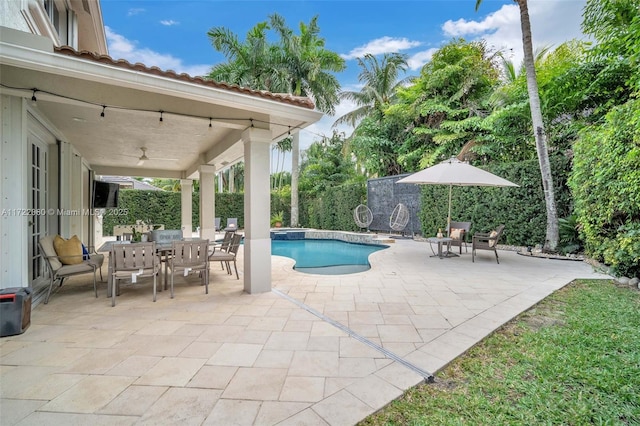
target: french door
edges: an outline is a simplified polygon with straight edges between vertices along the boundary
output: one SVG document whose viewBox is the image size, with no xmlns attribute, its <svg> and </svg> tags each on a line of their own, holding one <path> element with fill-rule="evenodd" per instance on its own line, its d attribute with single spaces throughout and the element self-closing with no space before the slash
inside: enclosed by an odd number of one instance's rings
<svg viewBox="0 0 640 426">
<path fill-rule="evenodd" d="M 30 286 L 35 289 L 44 284 L 46 280 L 44 262 L 38 248 L 38 241 L 49 233 L 48 209 L 51 207 L 48 202 L 49 192 L 49 166 L 50 162 L 49 153 L 49 147 L 56 139 L 38 123 L 32 119 L 29 124 L 28 143 L 28 188 L 29 193 L 27 211 L 28 215 L 28 269 Z"/>
</svg>

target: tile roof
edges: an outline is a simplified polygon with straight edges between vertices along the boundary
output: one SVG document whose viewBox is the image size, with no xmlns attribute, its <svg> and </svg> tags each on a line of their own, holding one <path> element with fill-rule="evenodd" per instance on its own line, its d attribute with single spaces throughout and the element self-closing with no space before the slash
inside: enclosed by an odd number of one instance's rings
<svg viewBox="0 0 640 426">
<path fill-rule="evenodd" d="M 145 73 L 200 85 L 267 99 L 309 109 L 315 109 L 313 101 L 307 97 L 300 97 L 287 94 L 272 93 L 268 91 L 258 90 L 206 79 L 201 77 L 193 77 L 185 73 L 179 74 L 172 70 L 165 71 L 155 66 L 149 67 L 141 63 L 132 64 L 124 59 L 115 60 L 108 55 L 104 55 L 98 54 L 84 50 L 79 51 L 69 46 L 54 47 L 54 51 L 57 53 L 82 59 Z"/>
</svg>

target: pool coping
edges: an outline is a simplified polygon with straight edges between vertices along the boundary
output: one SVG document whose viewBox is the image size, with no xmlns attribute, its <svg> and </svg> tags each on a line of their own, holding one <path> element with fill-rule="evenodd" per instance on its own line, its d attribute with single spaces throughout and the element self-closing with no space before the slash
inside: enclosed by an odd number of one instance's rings
<svg viewBox="0 0 640 426">
<path fill-rule="evenodd" d="M 289 233 L 304 233 L 304 239 L 332 239 L 351 243 L 377 245 L 387 245 L 396 241 L 392 238 L 381 238 L 379 235 L 370 233 L 364 234 L 362 233 L 343 231 L 322 230 L 306 228 L 273 228 L 271 231 L 271 238 L 273 239 L 274 235 L 279 235 Z M 293 239 L 295 238 L 281 238 L 282 240 Z"/>
</svg>

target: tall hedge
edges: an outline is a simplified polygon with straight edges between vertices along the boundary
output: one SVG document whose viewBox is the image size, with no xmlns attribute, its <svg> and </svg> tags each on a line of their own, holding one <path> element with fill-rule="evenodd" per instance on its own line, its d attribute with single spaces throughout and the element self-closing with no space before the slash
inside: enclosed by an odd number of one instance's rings
<svg viewBox="0 0 640 426">
<path fill-rule="evenodd" d="M 502 243 L 514 245 L 535 245 L 544 243 L 546 224 L 546 211 L 537 159 L 518 163 L 501 164 L 485 168 L 491 172 L 518 184 L 520 188 L 453 187 L 452 220 L 473 222 L 471 233 L 490 230 L 501 224 L 507 225 Z M 335 186 L 316 197 L 304 192 L 300 193 L 299 224 L 304 227 L 350 231 L 360 231 L 353 219 L 352 213 L 357 204 L 366 203 L 366 186 L 358 183 Z M 123 190 L 120 194 L 120 206 L 129 212 L 123 216 L 105 216 L 103 226 L 104 235 L 111 235 L 114 224 L 131 224 L 140 219 L 154 223 L 163 223 L 167 229 L 180 229 L 180 194 L 157 191 Z M 422 189 L 420 219 L 423 235 L 435 235 L 438 229 L 446 226 L 448 198 L 448 186 L 424 185 Z M 566 183 L 570 167 L 569 159 L 561 155 L 556 155 L 551 158 L 559 217 L 568 217 L 572 212 L 571 195 Z M 244 193 L 216 193 L 216 216 L 221 217 L 223 228 L 227 217 L 238 217 L 239 227 L 244 227 Z M 271 213 L 283 211 L 285 226 L 290 223 L 290 194 L 286 192 L 272 192 L 271 197 Z M 193 225 L 199 224 L 198 196 L 193 196 Z"/>
<path fill-rule="evenodd" d="M 351 183 L 329 188 L 318 197 L 312 198 L 307 194 L 303 193 L 300 197 L 300 224 L 305 227 L 324 229 L 352 231 L 360 231 L 353 219 L 353 210 L 357 205 L 365 202 L 366 198 L 366 186 L 361 183 Z"/>
<path fill-rule="evenodd" d="M 521 187 L 452 187 L 452 221 L 472 221 L 471 234 L 478 232 L 487 232 L 505 223 L 505 229 L 501 243 L 510 245 L 531 246 L 544 243 L 546 230 L 546 210 L 538 160 L 531 160 L 522 162 L 498 164 L 482 168 L 515 183 Z M 445 229 L 447 216 L 449 187 L 442 185 L 423 185 L 420 218 L 423 235 L 434 236 L 439 228 Z M 554 155 L 550 157 L 554 182 L 557 208 L 559 217 L 570 216 L 572 209 L 571 195 L 566 181 L 570 170 L 570 160 L 564 155 Z"/>
<path fill-rule="evenodd" d="M 574 195 L 576 212 L 586 250 L 589 255 L 611 266 L 614 274 L 640 278 L 640 100 L 636 99 L 613 109 L 607 115 L 604 123 L 584 130 L 574 148 L 575 155 L 573 172 L 569 182 Z"/>
<path fill-rule="evenodd" d="M 112 235 L 114 225 L 127 225 L 134 224 L 139 219 L 146 223 L 163 224 L 166 229 L 181 229 L 181 194 L 174 192 L 124 189 L 119 192 L 119 209 L 113 210 L 113 214 L 106 214 L 103 218 L 103 235 Z M 222 227 L 226 226 L 226 219 L 230 217 L 237 217 L 240 228 L 244 226 L 244 193 L 215 193 L 216 215 L 222 218 Z M 196 227 L 199 223 L 199 197 L 195 193 L 192 200 L 192 222 Z"/>
</svg>

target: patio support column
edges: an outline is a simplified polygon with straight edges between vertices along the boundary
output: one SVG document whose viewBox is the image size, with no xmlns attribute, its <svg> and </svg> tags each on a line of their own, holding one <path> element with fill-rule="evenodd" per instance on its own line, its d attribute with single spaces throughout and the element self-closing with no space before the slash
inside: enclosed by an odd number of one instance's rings
<svg viewBox="0 0 640 426">
<path fill-rule="evenodd" d="M 245 237 L 244 242 L 244 290 L 248 293 L 257 293 L 271 291 L 271 251 L 270 228 L 270 153 L 271 133 L 268 129 L 249 128 L 242 133 L 242 139 L 244 143 L 245 175 L 244 218 Z"/>
<path fill-rule="evenodd" d="M 199 167 L 200 183 L 200 238 L 207 239 L 211 241 L 215 241 L 215 166 L 209 165 L 203 165 Z"/>
<path fill-rule="evenodd" d="M 181 179 L 180 183 L 181 189 L 181 228 L 183 233 L 183 237 L 191 238 L 193 232 L 192 217 L 192 203 L 193 181 L 189 179 Z"/>
</svg>

